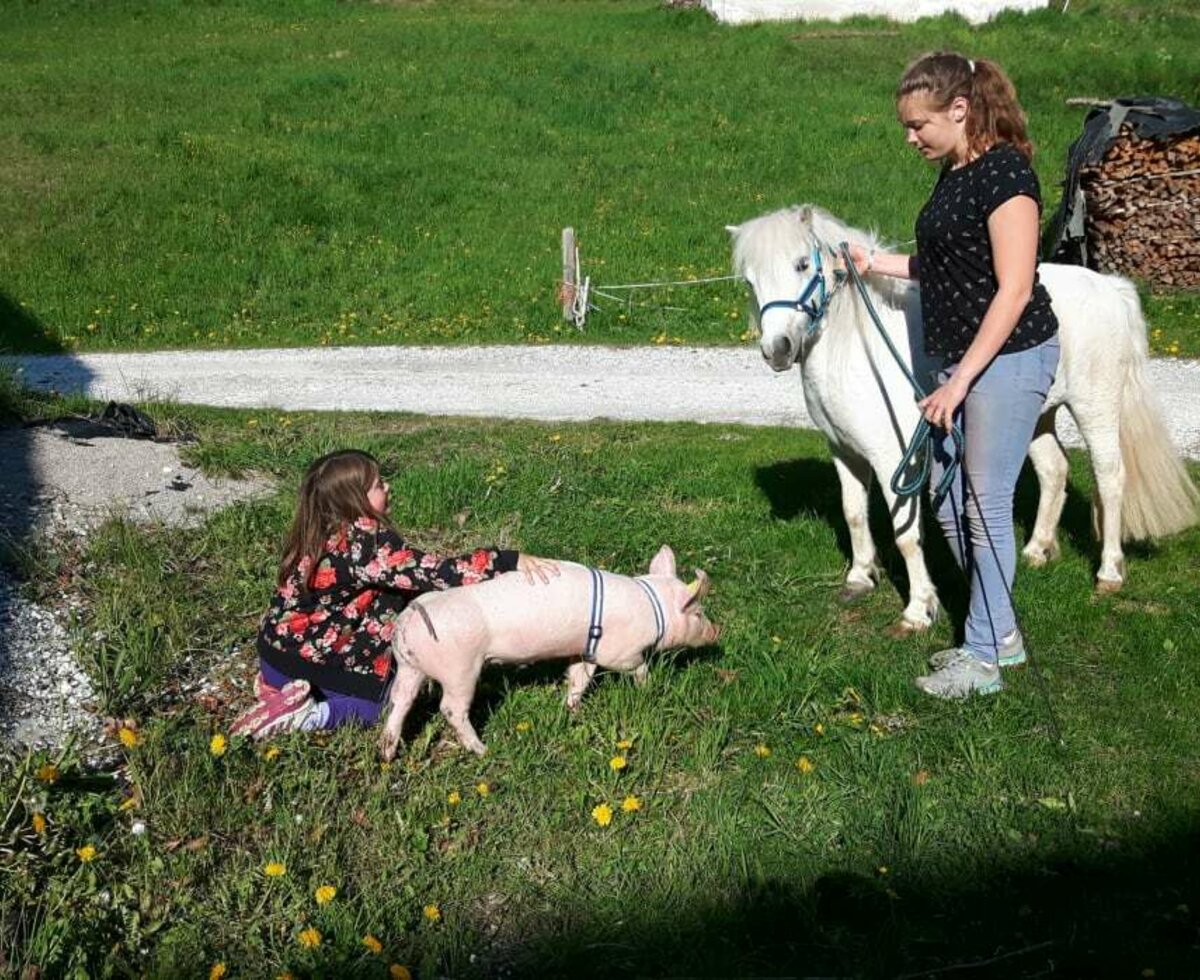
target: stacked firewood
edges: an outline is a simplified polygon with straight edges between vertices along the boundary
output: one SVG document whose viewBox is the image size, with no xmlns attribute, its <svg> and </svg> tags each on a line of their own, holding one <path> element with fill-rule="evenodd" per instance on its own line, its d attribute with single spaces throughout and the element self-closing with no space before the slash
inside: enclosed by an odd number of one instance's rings
<svg viewBox="0 0 1200 980">
<path fill-rule="evenodd" d="M 1086 227 L 1089 264 L 1098 269 L 1132 276 L 1148 282 L 1179 287 L 1200 287 L 1200 134 L 1142 140 L 1125 124 L 1098 163 L 1080 168 L 1080 184 L 1085 196 L 1087 215 Z"/>
</svg>

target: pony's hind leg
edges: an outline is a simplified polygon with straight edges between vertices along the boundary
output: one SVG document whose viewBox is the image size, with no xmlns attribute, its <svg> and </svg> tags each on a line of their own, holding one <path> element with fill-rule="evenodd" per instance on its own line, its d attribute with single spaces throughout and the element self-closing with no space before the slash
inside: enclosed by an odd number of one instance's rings
<svg viewBox="0 0 1200 980">
<path fill-rule="evenodd" d="M 843 513 L 848 526 L 851 548 L 851 566 L 839 596 L 840 602 L 849 603 L 861 598 L 875 589 L 879 578 L 876 549 L 868 524 L 868 496 L 873 474 L 868 463 L 838 447 L 832 447 L 836 473 L 840 484 Z"/>
<path fill-rule="evenodd" d="M 1114 398 L 1111 404 L 1091 402 L 1084 404 L 1071 403 L 1070 408 L 1090 454 L 1096 486 L 1096 500 L 1094 514 L 1095 528 L 1101 542 L 1100 566 L 1096 576 L 1096 591 L 1101 592 L 1117 592 L 1123 587 L 1125 568 L 1121 537 L 1122 527 L 1122 500 L 1124 491 L 1125 471 L 1119 440 L 1119 406 Z"/>
<path fill-rule="evenodd" d="M 1039 498 L 1035 522 L 1029 539 L 1022 552 L 1028 563 L 1036 568 L 1059 557 L 1060 549 L 1057 538 L 1057 530 L 1065 502 L 1068 471 L 1068 460 L 1056 433 L 1055 418 L 1057 407 L 1048 410 L 1039 418 L 1028 454 L 1039 482 Z"/>
</svg>

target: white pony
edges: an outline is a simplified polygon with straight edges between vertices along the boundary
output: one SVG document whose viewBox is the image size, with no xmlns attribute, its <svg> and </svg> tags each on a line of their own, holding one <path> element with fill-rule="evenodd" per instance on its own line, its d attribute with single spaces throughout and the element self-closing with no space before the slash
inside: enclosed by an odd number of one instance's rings
<svg viewBox="0 0 1200 980">
<path fill-rule="evenodd" d="M 848 601 L 873 589 L 878 579 L 875 547 L 868 525 L 868 490 L 877 475 L 894 525 L 897 546 L 906 564 L 911 591 L 901 625 L 908 629 L 926 629 L 938 612 L 938 601 L 921 549 L 919 497 L 897 498 L 888 484 L 920 419 L 912 389 L 886 347 L 853 283 L 841 277 L 840 242 L 876 247 L 876 237 L 848 227 L 820 208 L 806 205 L 774 212 L 728 228 L 733 238 L 734 267 L 751 285 L 762 354 L 773 371 L 785 371 L 798 362 L 808 412 L 828 439 L 841 487 L 843 511 L 850 531 L 852 561 L 841 596 Z M 1118 591 L 1126 578 L 1121 539 L 1156 538 L 1196 524 L 1199 497 L 1170 442 L 1146 378 L 1146 329 L 1135 287 L 1126 279 L 1073 266 L 1042 265 L 1039 270 L 1060 325 L 1061 361 L 1029 451 L 1041 487 L 1035 525 L 1022 554 L 1036 566 L 1058 556 L 1057 527 L 1065 500 L 1068 461 L 1055 432 L 1055 413 L 1066 403 L 1090 451 L 1098 492 L 1093 515 L 1102 546 L 1096 589 Z M 923 360 L 918 290 L 908 281 L 875 275 L 864 279 L 868 294 L 888 334 L 921 383 L 930 391 L 929 365 Z"/>
</svg>

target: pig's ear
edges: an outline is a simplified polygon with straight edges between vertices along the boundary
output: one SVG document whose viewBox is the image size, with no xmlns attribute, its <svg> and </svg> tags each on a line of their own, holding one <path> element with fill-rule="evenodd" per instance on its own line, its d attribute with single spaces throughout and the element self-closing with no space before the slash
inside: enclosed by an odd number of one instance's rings
<svg viewBox="0 0 1200 980">
<path fill-rule="evenodd" d="M 696 579 L 687 586 L 689 597 L 683 606 L 685 610 L 702 601 L 710 590 L 711 582 L 707 574 L 701 569 L 695 569 Z"/>
<path fill-rule="evenodd" d="M 674 553 L 669 546 L 663 545 L 652 560 L 649 567 L 649 574 L 676 576 L 676 562 Z"/>
</svg>

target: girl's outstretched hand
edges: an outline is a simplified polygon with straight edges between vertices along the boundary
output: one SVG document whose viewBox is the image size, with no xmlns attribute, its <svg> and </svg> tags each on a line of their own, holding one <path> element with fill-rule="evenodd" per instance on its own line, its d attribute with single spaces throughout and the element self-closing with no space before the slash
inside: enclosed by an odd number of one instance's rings
<svg viewBox="0 0 1200 980">
<path fill-rule="evenodd" d="M 539 580 L 544 584 L 548 583 L 552 577 L 557 577 L 560 573 L 559 565 L 556 561 L 527 554 L 520 553 L 517 563 L 516 570 L 525 575 L 527 582 L 533 584 Z"/>
</svg>

